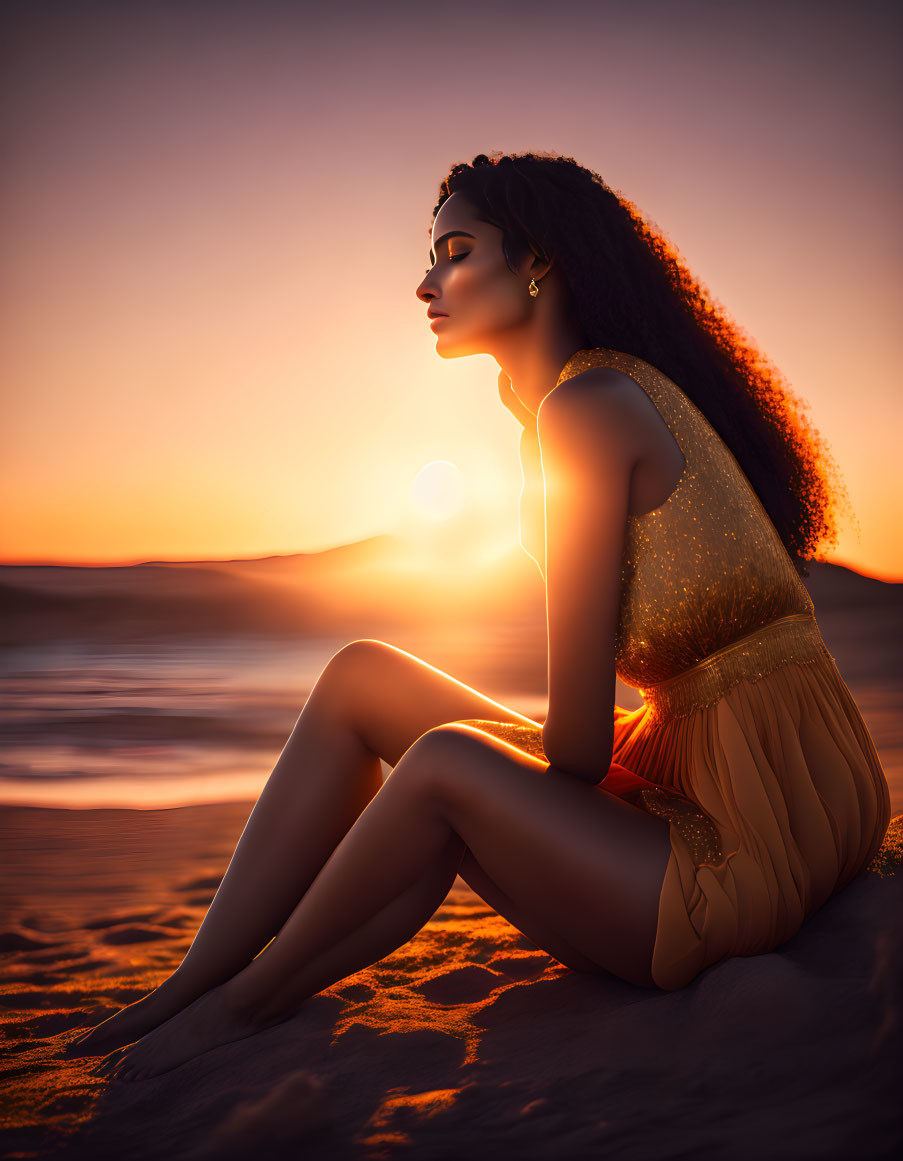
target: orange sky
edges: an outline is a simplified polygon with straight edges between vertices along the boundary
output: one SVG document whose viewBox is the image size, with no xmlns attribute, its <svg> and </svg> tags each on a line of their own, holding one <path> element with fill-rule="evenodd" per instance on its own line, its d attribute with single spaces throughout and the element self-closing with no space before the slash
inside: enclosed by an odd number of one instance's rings
<svg viewBox="0 0 903 1161">
<path fill-rule="evenodd" d="M 0 474 L 0 560 L 93 562 L 248 556 L 313 550 L 398 528 L 409 511 L 411 482 L 422 465 L 441 458 L 458 465 L 473 506 L 509 540 L 517 537 L 518 425 L 498 401 L 493 359 L 441 360 L 414 291 L 426 267 L 432 205 L 449 164 L 488 150 L 548 149 L 574 155 L 637 203 L 676 243 L 694 270 L 784 372 L 828 442 L 845 478 L 860 530 L 846 525 L 835 560 L 888 580 L 903 577 L 898 478 L 903 436 L 895 338 L 901 295 L 896 71 L 889 5 L 809 5 L 498 3 L 336 5 L 71 3 L 27 6 L 8 21 L 2 133 L 9 166 L 0 197 L 3 235 Z"/>
</svg>

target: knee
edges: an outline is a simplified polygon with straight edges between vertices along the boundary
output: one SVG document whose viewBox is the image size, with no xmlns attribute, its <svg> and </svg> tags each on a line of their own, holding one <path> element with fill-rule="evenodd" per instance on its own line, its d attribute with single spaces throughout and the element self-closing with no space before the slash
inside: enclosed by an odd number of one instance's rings
<svg viewBox="0 0 903 1161">
<path fill-rule="evenodd" d="M 448 794 L 450 786 L 455 785 L 459 788 L 477 745 L 476 731 L 458 723 L 445 723 L 428 730 L 417 738 L 408 748 L 389 776 L 405 783 L 420 793 L 428 793 L 436 802 Z"/>
<path fill-rule="evenodd" d="M 480 735 L 476 729 L 458 721 L 441 724 L 431 728 L 415 740 L 409 751 L 417 747 L 421 754 L 436 762 L 458 761 L 470 754 L 479 744 Z"/>
<path fill-rule="evenodd" d="M 445 774 L 461 759 L 463 747 L 468 744 L 463 735 L 465 731 L 450 724 L 443 724 L 429 729 L 409 745 L 389 775 L 389 779 L 397 786 L 401 784 L 415 788 L 419 792 L 438 793 L 446 781 Z"/>
<path fill-rule="evenodd" d="M 345 673 L 381 663 L 393 647 L 382 641 L 375 639 L 356 639 L 343 646 L 332 655 L 323 672 L 332 671 Z"/>
<path fill-rule="evenodd" d="M 386 655 L 390 648 L 386 643 L 374 639 L 357 639 L 343 646 L 327 661 L 316 683 L 315 690 L 318 700 L 326 699 L 331 705 L 347 708 L 354 700 L 356 690 L 366 688 L 384 667 Z"/>
</svg>

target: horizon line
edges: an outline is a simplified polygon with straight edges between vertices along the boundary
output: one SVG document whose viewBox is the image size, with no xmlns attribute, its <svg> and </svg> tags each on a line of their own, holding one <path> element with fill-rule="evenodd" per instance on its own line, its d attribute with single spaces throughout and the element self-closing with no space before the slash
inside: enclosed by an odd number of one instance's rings
<svg viewBox="0 0 903 1161">
<path fill-rule="evenodd" d="M 353 541 L 341 542 L 316 549 L 264 553 L 259 555 L 240 557 L 174 558 L 151 558 L 89 560 L 53 559 L 0 559 L 0 567 L 120 568 L 137 567 L 144 565 L 220 564 L 257 562 L 303 556 L 312 556 L 385 538 L 397 538 L 398 533 L 382 532 Z M 807 565 L 829 564 L 843 568 L 865 578 L 892 584 L 903 583 L 903 575 L 882 575 L 867 572 L 843 559 L 838 558 L 824 561 L 817 560 L 807 561 Z"/>
<path fill-rule="evenodd" d="M 338 542 L 318 548 L 267 552 L 250 556 L 214 557 L 154 557 L 88 559 L 68 559 L 0 558 L 0 567 L 76 567 L 81 568 L 100 567 L 133 567 L 156 564 L 202 564 L 247 562 L 315 555 L 345 547 L 350 547 L 386 537 L 396 537 L 396 533 L 384 532 L 362 537 L 358 540 Z"/>
</svg>

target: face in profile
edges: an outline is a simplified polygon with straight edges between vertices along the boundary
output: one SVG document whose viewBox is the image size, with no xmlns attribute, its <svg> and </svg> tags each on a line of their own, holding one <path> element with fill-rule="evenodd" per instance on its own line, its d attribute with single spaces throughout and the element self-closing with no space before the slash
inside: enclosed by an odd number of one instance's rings
<svg viewBox="0 0 903 1161">
<path fill-rule="evenodd" d="M 512 271 L 507 264 L 502 248 L 502 230 L 478 219 L 475 210 L 460 193 L 452 193 L 440 208 L 433 223 L 430 267 L 415 293 L 427 305 L 429 314 L 440 316 L 428 322 L 435 335 L 437 353 L 446 358 L 493 352 L 501 338 L 527 326 L 536 307 L 527 289 L 534 272 L 538 280 L 544 269 L 532 253 L 528 253 Z"/>
</svg>

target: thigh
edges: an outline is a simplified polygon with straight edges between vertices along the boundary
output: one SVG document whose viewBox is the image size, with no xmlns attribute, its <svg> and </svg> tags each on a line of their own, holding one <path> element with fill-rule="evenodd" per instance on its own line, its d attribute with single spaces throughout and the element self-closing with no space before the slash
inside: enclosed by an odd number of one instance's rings
<svg viewBox="0 0 903 1161">
<path fill-rule="evenodd" d="M 457 873 L 468 886 L 503 918 L 539 948 L 564 965 L 576 971 L 594 973 L 599 972 L 599 966 L 567 942 L 558 931 L 541 923 L 534 912 L 521 910 L 500 888 L 477 861 L 468 847 L 465 851 Z"/>
<path fill-rule="evenodd" d="M 361 639 L 349 643 L 331 658 L 311 695 L 350 726 L 370 750 L 392 767 L 419 737 L 435 727 L 463 719 L 480 718 L 539 728 L 539 724 L 403 650 L 379 640 Z"/>
<path fill-rule="evenodd" d="M 473 860 L 511 903 L 510 921 L 535 942 L 540 932 L 553 932 L 583 960 L 641 986 L 655 987 L 651 971 L 661 890 L 671 851 L 668 823 L 620 799 L 598 785 L 587 783 L 469 725 L 451 724 L 431 730 L 410 752 L 426 781 L 426 790 L 468 849 Z M 546 950 L 564 962 L 551 945 Z M 399 770 L 409 762 L 407 754 Z"/>
</svg>

